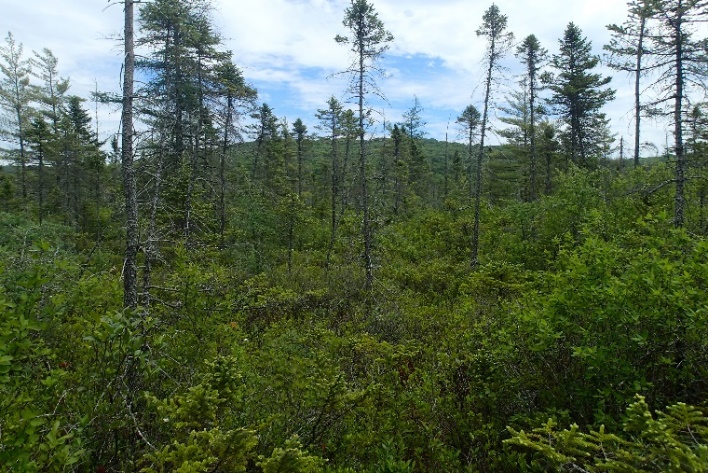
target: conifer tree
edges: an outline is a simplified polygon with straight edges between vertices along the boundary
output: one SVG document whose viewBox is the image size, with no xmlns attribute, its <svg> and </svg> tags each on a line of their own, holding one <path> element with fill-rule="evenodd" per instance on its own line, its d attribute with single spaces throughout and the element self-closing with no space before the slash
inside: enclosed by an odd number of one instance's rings
<svg viewBox="0 0 708 473">
<path fill-rule="evenodd" d="M 393 142 L 394 185 L 394 198 L 393 211 L 395 215 L 398 215 L 402 208 L 403 200 L 403 183 L 407 175 L 406 166 L 402 159 L 402 144 L 405 133 L 404 129 L 397 124 L 394 124 L 391 133 L 391 138 Z"/>
<path fill-rule="evenodd" d="M 331 180 L 330 230 L 330 240 L 327 252 L 326 261 L 326 267 L 329 268 L 331 256 L 336 239 L 337 228 L 339 219 L 337 213 L 337 202 L 339 198 L 340 188 L 342 179 L 340 175 L 339 153 L 338 140 L 341 134 L 342 106 L 334 96 L 327 101 L 328 109 L 318 109 L 317 117 L 321 122 L 321 127 L 327 131 L 330 136 L 326 137 L 330 140 Z"/>
<path fill-rule="evenodd" d="M 706 81 L 705 65 L 708 60 L 705 40 L 695 39 L 695 26 L 708 20 L 708 0 L 654 0 L 652 4 L 654 17 L 659 22 L 658 31 L 650 36 L 653 65 L 658 71 L 658 78 L 653 87 L 660 92 L 654 104 L 658 111 L 671 117 L 674 138 L 673 151 L 675 158 L 674 224 L 678 227 L 684 226 L 686 170 L 686 153 L 684 139 L 684 129 L 687 119 L 686 115 L 690 101 L 689 97 L 692 89 L 704 93 L 708 88 Z M 671 104 L 667 110 L 663 110 L 662 105 Z"/>
<path fill-rule="evenodd" d="M 414 104 L 403 115 L 403 128 L 407 133 L 409 140 L 408 178 L 410 190 L 424 202 L 427 198 L 428 191 L 427 186 L 428 181 L 429 167 L 420 145 L 420 141 L 426 134 L 423 128 L 426 124 L 422 117 L 423 108 L 417 96 L 414 96 Z"/>
<path fill-rule="evenodd" d="M 294 133 L 297 146 L 297 194 L 300 199 L 302 197 L 303 169 L 303 144 L 307 132 L 307 128 L 299 117 L 293 124 L 293 133 Z"/>
<path fill-rule="evenodd" d="M 350 199 L 353 193 L 355 185 L 353 174 L 355 174 L 353 170 L 352 155 L 354 142 L 359 139 L 358 123 L 357 118 L 353 110 L 348 109 L 342 111 L 340 123 L 341 123 L 341 129 L 344 140 L 344 151 L 342 159 L 341 173 L 341 215 L 345 212 L 349 205 Z"/>
<path fill-rule="evenodd" d="M 58 67 L 58 60 L 50 49 L 44 48 L 41 53 L 34 52 L 34 56 L 31 60 L 33 67 L 33 75 L 40 79 L 42 82 L 37 91 L 37 99 L 43 107 L 43 114 L 48 117 L 51 123 L 53 133 L 57 134 L 60 115 L 66 101 L 65 95 L 69 88 L 69 80 L 59 76 Z"/>
<path fill-rule="evenodd" d="M 473 146 L 480 122 L 480 113 L 474 105 L 469 105 L 457 119 L 457 123 L 461 125 L 464 134 L 467 140 L 469 170 L 470 168 L 468 183 L 470 196 L 475 197 L 478 193 L 478 189 L 481 185 L 480 176 L 482 172 L 480 167 L 480 174 L 473 179 L 472 172 L 479 167 L 473 165 Z M 453 166 L 457 169 L 456 174 L 459 172 L 459 163 Z M 458 161 L 460 156 L 456 154 Z M 481 189 L 479 192 L 481 194 Z"/>
<path fill-rule="evenodd" d="M 65 205 L 68 218 L 77 223 L 83 231 L 88 230 L 89 220 L 89 208 L 100 209 L 100 189 L 102 172 L 105 165 L 105 157 L 91 125 L 91 118 L 88 112 L 82 105 L 83 99 L 77 96 L 72 95 L 66 97 L 66 103 L 59 122 L 59 135 L 53 141 L 52 146 L 61 149 L 52 151 L 51 156 L 64 155 L 53 163 L 58 171 L 62 173 L 65 186 Z M 88 204 L 92 198 L 95 205 Z"/>
<path fill-rule="evenodd" d="M 652 15 L 652 0 L 634 0 L 628 3 L 629 10 L 627 19 L 623 25 L 611 24 L 606 27 L 612 34 L 612 38 L 609 44 L 603 47 L 609 54 L 608 66 L 616 70 L 627 72 L 634 75 L 634 155 L 634 167 L 639 166 L 640 152 L 640 143 L 642 110 L 641 97 L 641 80 L 651 67 L 643 60 L 647 49 L 648 23 Z"/>
<path fill-rule="evenodd" d="M 45 121 L 39 116 L 35 116 L 31 121 L 27 133 L 27 143 L 34 152 L 38 167 L 37 186 L 38 222 L 41 226 L 43 222 L 46 186 L 45 173 L 45 158 L 53 138 L 50 129 Z"/>
<path fill-rule="evenodd" d="M 498 148 L 495 158 L 489 160 L 490 165 L 489 170 L 490 178 L 488 187 L 491 191 L 489 196 L 514 195 L 526 200 L 534 200 L 536 183 L 536 161 L 532 155 L 531 142 L 536 152 L 536 137 L 531 134 L 530 100 L 526 77 L 520 81 L 521 90 L 513 91 L 506 97 L 507 105 L 498 107 L 505 114 L 499 117 L 500 122 L 510 125 L 509 128 L 499 130 L 497 134 L 506 139 L 506 143 Z"/>
<path fill-rule="evenodd" d="M 370 113 L 365 107 L 367 100 L 367 95 L 372 93 L 381 95 L 373 77 L 373 73 L 381 73 L 380 69 L 376 66 L 376 62 L 388 48 L 388 44 L 394 40 L 392 34 L 386 30 L 373 6 L 366 0 L 351 0 L 350 7 L 346 9 L 343 24 L 352 34 L 348 37 L 339 35 L 334 39 L 337 43 L 350 46 L 353 57 L 353 63 L 345 72 L 351 74 L 352 78 L 349 90 L 357 101 L 358 111 L 359 169 L 361 181 L 361 204 L 363 215 L 363 222 L 362 229 L 364 244 L 365 290 L 371 290 L 373 283 L 372 238 L 368 199 L 367 174 L 367 155 L 365 139 L 365 124 Z"/>
<path fill-rule="evenodd" d="M 554 158 L 560 146 L 557 140 L 557 131 L 555 125 L 547 121 L 539 122 L 539 154 L 544 160 L 544 171 L 545 176 L 544 183 L 544 195 L 550 195 L 552 191 L 552 184 L 553 164 Z"/>
<path fill-rule="evenodd" d="M 481 26 L 476 32 L 477 36 L 487 38 L 487 49 L 485 54 L 486 72 L 484 84 L 484 97 L 479 146 L 475 172 L 476 180 L 474 198 L 474 217 L 473 232 L 471 244 L 471 268 L 476 268 L 479 263 L 478 257 L 482 169 L 485 150 L 485 138 L 487 129 L 491 92 L 495 81 L 494 74 L 500 67 L 500 61 L 507 53 L 513 41 L 513 33 L 507 31 L 507 15 L 502 15 L 497 5 L 493 3 L 483 15 L 483 22 Z"/>
<path fill-rule="evenodd" d="M 279 154 L 275 148 L 276 144 L 281 141 L 278 126 L 278 121 L 273 109 L 264 102 L 250 117 L 256 121 L 250 127 L 255 143 L 254 155 L 251 172 L 251 177 L 254 182 L 261 181 L 264 189 L 274 190 L 278 187 L 282 187 L 284 176 L 284 154 Z"/>
<path fill-rule="evenodd" d="M 31 114 L 30 104 L 33 96 L 33 90 L 30 84 L 30 76 L 32 71 L 30 59 L 23 58 L 23 49 L 22 44 L 17 44 L 12 34 L 8 33 L 4 46 L 0 46 L 0 71 L 2 75 L 0 79 L 0 107 L 3 111 L 2 122 L 0 122 L 0 138 L 13 144 L 20 151 L 16 161 L 20 162 L 21 172 L 21 194 L 23 198 L 27 198 L 27 175 L 26 134 Z"/>
<path fill-rule="evenodd" d="M 537 163 L 536 126 L 537 113 L 539 109 L 537 100 L 540 87 L 540 73 L 542 68 L 545 64 L 547 56 L 547 50 L 541 46 L 535 35 L 528 35 L 517 48 L 517 54 L 525 68 L 525 85 L 528 95 L 528 109 L 529 113 L 528 134 L 530 142 L 529 185 L 529 197 L 532 201 L 536 199 Z"/>
<path fill-rule="evenodd" d="M 137 191 L 134 166 L 133 165 L 133 112 L 135 59 L 134 38 L 134 0 L 124 0 L 124 73 L 123 82 L 122 119 L 122 168 L 126 218 L 126 246 L 123 277 L 124 281 L 124 308 L 136 309 L 138 304 L 137 279 L 138 225 L 138 210 Z"/>
<path fill-rule="evenodd" d="M 227 221 L 226 216 L 226 205 L 225 201 L 226 191 L 226 166 L 227 154 L 232 143 L 242 138 L 238 126 L 238 122 L 241 116 L 246 110 L 254 107 L 254 102 L 257 96 L 257 92 L 254 88 L 247 84 L 240 70 L 231 59 L 223 61 L 216 69 L 217 89 L 217 95 L 220 105 L 220 109 L 217 113 L 219 117 L 222 130 L 221 148 L 219 159 L 219 229 L 221 246 L 223 247 Z"/>
<path fill-rule="evenodd" d="M 567 156 L 576 164 L 588 165 L 588 159 L 593 144 L 592 139 L 597 132 L 598 119 L 604 120 L 604 116 L 600 111 L 605 104 L 614 98 L 615 91 L 604 87 L 611 81 L 611 77 L 590 72 L 598 66 L 600 57 L 592 54 L 592 43 L 582 36 L 582 32 L 572 21 L 567 27 L 561 40 L 559 53 L 552 56 L 552 65 L 558 72 L 549 87 L 553 92 L 553 103 L 558 107 L 558 111 L 566 125 L 566 134 L 568 138 Z"/>
</svg>

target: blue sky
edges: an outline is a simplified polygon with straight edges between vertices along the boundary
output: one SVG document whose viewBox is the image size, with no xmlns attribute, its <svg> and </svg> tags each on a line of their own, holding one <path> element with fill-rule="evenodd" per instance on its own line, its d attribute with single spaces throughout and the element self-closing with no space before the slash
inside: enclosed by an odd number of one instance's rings
<svg viewBox="0 0 708 473">
<path fill-rule="evenodd" d="M 324 107 L 330 95 L 346 100 L 346 79 L 332 74 L 347 68 L 350 59 L 346 48 L 335 43 L 334 35 L 346 34 L 341 21 L 349 0 L 213 0 L 214 22 L 248 81 L 259 90 L 260 100 L 266 102 L 291 123 L 299 117 L 313 130 L 316 110 Z M 423 115 L 429 137 L 444 139 L 448 121 L 451 117 L 450 138 L 458 137 L 454 120 L 468 104 L 480 105 L 482 93 L 484 42 L 474 34 L 491 2 L 475 0 L 371 0 L 383 21 L 396 39 L 380 64 L 388 73 L 378 83 L 389 101 L 375 106 L 389 122 L 399 121 L 417 96 L 424 110 Z M 116 40 L 122 26 L 122 5 L 100 0 L 27 0 L 6 2 L 0 22 L 0 31 L 12 31 L 17 41 L 24 44 L 25 54 L 48 46 L 59 59 L 60 74 L 71 78 L 72 93 L 87 97 L 97 83 L 100 90 L 118 91 L 120 82 L 120 45 Z M 604 25 L 624 22 L 626 7 L 622 0 L 537 0 L 533 2 L 514 0 L 497 0 L 497 4 L 509 20 L 509 27 L 519 41 L 533 32 L 551 53 L 556 53 L 559 39 L 569 21 L 575 22 L 593 43 L 594 51 L 599 54 L 609 37 Z M 612 131 L 632 141 L 632 83 L 626 75 L 604 71 L 614 77 L 612 86 L 617 89 L 617 99 L 604 110 L 612 121 Z M 509 70 L 494 94 L 494 103 L 503 104 L 504 98 L 513 88 L 520 66 L 511 53 L 504 61 Z M 99 124 L 104 136 L 118 129 L 119 111 L 102 108 L 99 112 Z M 661 146 L 665 140 L 664 124 L 656 123 L 647 128 L 645 136 Z M 499 140 L 492 133 L 490 142 Z"/>
</svg>

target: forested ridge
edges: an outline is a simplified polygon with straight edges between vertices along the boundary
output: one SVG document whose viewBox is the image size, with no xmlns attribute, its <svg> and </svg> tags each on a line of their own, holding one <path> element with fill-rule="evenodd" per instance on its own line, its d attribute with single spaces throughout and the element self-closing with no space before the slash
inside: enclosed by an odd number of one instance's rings
<svg viewBox="0 0 708 473">
<path fill-rule="evenodd" d="M 370 103 L 382 93 L 381 59 L 395 39 L 368 0 L 350 0 L 336 42 L 352 58 L 345 104 L 333 97 L 312 113 L 318 127 L 280 117 L 262 100 L 215 29 L 208 0 L 125 0 L 123 91 L 119 95 L 97 91 L 90 97 L 74 96 L 51 49 L 28 53 L 10 32 L 0 47 L 0 203 L 0 471 L 17 472 L 458 472 L 708 472 L 708 202 L 706 92 L 708 49 L 698 26 L 708 18 L 708 2 L 701 0 L 632 0 L 625 24 L 608 26 L 613 38 L 609 45 L 591 45 L 578 25 L 569 23 L 557 45 L 542 45 L 536 37 L 515 38 L 496 4 L 486 10 L 475 33 L 486 42 L 480 101 L 457 112 L 445 141 L 427 137 L 424 106 L 416 97 L 400 122 L 381 124 Z M 635 78 L 634 136 L 614 137 L 603 109 L 617 94 L 609 78 L 599 72 L 600 61 Z M 121 133 L 104 141 L 93 116 L 106 103 L 123 109 Z M 643 120 L 663 122 L 670 140 L 663 151 L 643 145 Z M 501 99 L 498 88 L 510 57 L 522 66 L 511 93 Z"/>
</svg>

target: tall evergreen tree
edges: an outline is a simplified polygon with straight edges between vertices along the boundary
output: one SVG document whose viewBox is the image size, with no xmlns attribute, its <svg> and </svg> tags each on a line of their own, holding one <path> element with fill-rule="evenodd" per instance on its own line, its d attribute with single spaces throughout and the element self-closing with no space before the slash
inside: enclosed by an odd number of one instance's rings
<svg viewBox="0 0 708 473">
<path fill-rule="evenodd" d="M 402 158 L 403 152 L 402 148 L 405 135 L 405 129 L 394 123 L 391 133 L 391 139 L 393 142 L 393 154 L 394 176 L 394 192 L 393 211 L 396 216 L 401 212 L 403 203 L 403 193 L 404 183 L 407 179 L 408 172 L 406 164 Z"/>
<path fill-rule="evenodd" d="M 557 129 L 555 124 L 547 121 L 544 121 L 539 124 L 539 155 L 544 159 L 544 195 L 550 195 L 552 190 L 553 161 L 560 147 L 557 138 Z"/>
<path fill-rule="evenodd" d="M 94 217 L 90 217 L 91 209 L 98 209 L 100 205 L 100 194 L 101 178 L 105 163 L 105 157 L 91 125 L 91 118 L 88 111 L 82 107 L 83 98 L 72 95 L 66 97 L 66 103 L 59 122 L 59 132 L 52 147 L 59 148 L 50 154 L 55 157 L 52 164 L 56 172 L 62 173 L 59 181 L 63 183 L 62 193 L 68 220 L 78 225 L 82 231 L 88 231 L 89 220 L 98 216 L 97 210 Z M 99 223 L 94 221 L 95 226 Z"/>
<path fill-rule="evenodd" d="M 30 59 L 23 57 L 23 49 L 22 44 L 17 44 L 12 34 L 8 33 L 4 46 L 0 46 L 0 71 L 2 75 L 0 79 L 0 108 L 3 112 L 0 124 L 0 138 L 11 143 L 19 152 L 16 161 L 20 163 L 21 173 L 21 193 L 23 198 L 27 198 L 27 175 L 26 134 L 31 114 L 30 104 L 33 97 L 33 90 L 30 84 L 30 76 L 32 71 Z"/>
<path fill-rule="evenodd" d="M 251 173 L 251 177 L 254 183 L 260 181 L 265 189 L 272 191 L 283 188 L 285 176 L 285 165 L 284 161 L 285 155 L 278 150 L 279 144 L 282 140 L 279 133 L 278 120 L 269 104 L 264 103 L 252 113 L 250 117 L 256 121 L 249 126 L 255 145 Z"/>
<path fill-rule="evenodd" d="M 142 94 L 150 99 L 141 107 L 157 121 L 153 126 L 161 126 L 170 132 L 169 148 L 171 152 L 171 166 L 177 168 L 181 159 L 194 156 L 195 140 L 200 139 L 199 130 L 209 118 L 205 116 L 206 103 L 219 95 L 218 72 L 221 65 L 231 60 L 230 54 L 220 49 L 221 41 L 212 24 L 210 2 L 206 0 L 158 0 L 145 4 L 140 11 L 140 37 L 138 42 L 148 53 L 136 64 L 151 77 Z"/>
<path fill-rule="evenodd" d="M 43 108 L 42 112 L 51 122 L 53 133 L 58 133 L 58 124 L 61 112 L 66 102 L 66 93 L 69 88 L 69 80 L 59 76 L 58 67 L 58 60 L 49 48 L 44 48 L 41 53 L 34 52 L 34 56 L 31 60 L 33 67 L 33 74 L 42 81 L 37 91 L 37 99 Z"/>
<path fill-rule="evenodd" d="M 695 39 L 695 29 L 697 24 L 708 20 L 708 0 L 654 0 L 652 4 L 654 15 L 659 24 L 658 31 L 650 36 L 653 65 L 659 72 L 654 88 L 660 93 L 654 105 L 660 110 L 671 117 L 674 138 L 673 151 L 675 158 L 675 172 L 674 219 L 676 227 L 682 227 L 685 222 L 685 212 L 686 154 L 684 138 L 684 130 L 690 105 L 690 91 L 696 89 L 703 94 L 708 88 L 705 64 L 708 60 L 705 40 Z M 663 110 L 662 105 L 671 104 L 669 110 Z"/>
<path fill-rule="evenodd" d="M 353 57 L 353 63 L 346 72 L 351 74 L 352 78 L 349 90 L 357 101 L 358 109 L 359 167 L 361 183 L 361 204 L 363 215 L 363 222 L 362 229 L 364 244 L 365 290 L 370 290 L 373 284 L 372 237 L 368 198 L 367 177 L 367 155 L 365 139 L 365 124 L 370 112 L 365 108 L 367 95 L 371 93 L 380 94 L 373 77 L 373 73 L 382 72 L 375 63 L 388 48 L 388 44 L 394 40 L 392 34 L 386 30 L 373 6 L 366 0 L 351 0 L 350 7 L 346 9 L 343 24 L 352 34 L 348 37 L 339 35 L 334 39 L 337 43 L 350 46 Z"/>
<path fill-rule="evenodd" d="M 604 48 L 609 54 L 608 65 L 613 69 L 630 73 L 634 75 L 634 166 L 639 166 L 641 142 L 641 121 L 642 115 L 641 92 L 641 79 L 651 68 L 644 60 L 644 56 L 647 51 L 648 22 L 652 15 L 652 0 L 634 0 L 628 3 L 629 11 L 627 19 L 623 25 L 611 24 L 606 27 L 612 34 L 612 39 Z"/>
<path fill-rule="evenodd" d="M 474 105 L 468 105 L 463 112 L 457 119 L 457 123 L 461 125 L 462 131 L 467 139 L 469 179 L 468 178 L 469 191 L 469 195 L 474 198 L 478 193 L 478 189 L 482 184 L 477 178 L 480 176 L 473 177 L 473 170 L 477 171 L 477 167 L 473 164 L 475 155 L 473 151 L 473 145 L 477 136 L 481 114 Z M 455 164 L 456 174 L 459 173 L 460 164 Z M 459 161 L 459 154 L 457 158 Z M 481 195 L 481 190 L 479 192 Z"/>
<path fill-rule="evenodd" d="M 26 138 L 29 148 L 34 151 L 38 171 L 37 182 L 38 223 L 42 225 L 44 217 L 45 196 L 46 190 L 45 167 L 45 158 L 51 145 L 53 138 L 51 131 L 44 119 L 39 116 L 35 116 L 30 123 Z"/>
<path fill-rule="evenodd" d="M 615 91 L 605 87 L 611 81 L 611 77 L 607 77 L 591 72 L 599 63 L 600 57 L 592 54 L 592 43 L 582 36 L 582 32 L 572 21 L 567 27 L 561 40 L 559 53 L 552 56 L 552 65 L 559 72 L 550 85 L 553 95 L 553 103 L 558 107 L 558 111 L 565 123 L 568 144 L 567 155 L 576 164 L 587 165 L 592 146 L 592 139 L 597 133 L 598 120 L 604 119 L 601 109 L 608 102 L 614 98 Z"/>
<path fill-rule="evenodd" d="M 528 35 L 517 48 L 517 54 L 525 68 L 525 84 L 528 95 L 528 105 L 529 115 L 528 132 L 530 143 L 529 180 L 529 196 L 532 201 L 536 198 L 537 165 L 536 126 L 538 108 L 538 95 L 540 87 L 540 73 L 547 59 L 547 50 L 541 46 L 535 35 Z"/>
<path fill-rule="evenodd" d="M 487 39 L 487 49 L 485 54 L 486 72 L 484 84 L 484 97 L 479 146 L 475 172 L 474 218 L 473 233 L 471 243 L 471 268 L 476 268 L 479 263 L 478 255 L 479 239 L 482 166 L 485 150 L 484 146 L 487 128 L 491 93 L 495 78 L 494 73 L 500 69 L 500 61 L 507 53 L 513 41 L 513 33 L 507 31 L 507 17 L 501 13 L 497 5 L 493 4 L 484 12 L 482 25 L 476 32 L 477 36 Z"/>
<path fill-rule="evenodd" d="M 124 0 L 124 74 L 123 78 L 122 123 L 122 168 L 126 218 L 126 247 L 123 276 L 124 280 L 124 307 L 132 309 L 137 308 L 138 302 L 137 277 L 138 229 L 138 211 L 137 190 L 134 167 L 133 128 L 134 73 L 135 65 L 134 30 L 134 0 Z"/>
<path fill-rule="evenodd" d="M 35 100 L 38 104 L 41 115 L 49 120 L 52 133 L 58 140 L 60 133 L 63 134 L 62 143 L 52 147 L 50 152 L 44 156 L 45 161 L 51 161 L 59 184 L 59 190 L 63 197 L 62 204 L 68 220 L 76 223 L 76 212 L 72 213 L 70 181 L 72 180 L 71 171 L 72 166 L 78 162 L 78 157 L 74 156 L 75 162 L 71 162 L 72 155 L 71 144 L 73 136 L 71 130 L 60 124 L 65 113 L 68 101 L 67 92 L 69 88 L 69 80 L 60 77 L 58 70 L 58 60 L 50 49 L 44 48 L 41 53 L 35 52 L 31 62 L 33 66 L 33 75 L 41 80 L 41 84 L 35 90 Z M 77 210 L 75 205 L 72 210 Z"/>
<path fill-rule="evenodd" d="M 307 128 L 299 117 L 293 124 L 293 133 L 294 133 L 297 146 L 297 194 L 300 199 L 302 196 L 303 172 L 303 143 L 305 139 L 307 131 Z"/>
<path fill-rule="evenodd" d="M 219 158 L 219 223 L 220 243 L 223 248 L 227 223 L 226 214 L 226 165 L 227 155 L 233 142 L 242 138 L 240 131 L 237 125 L 241 116 L 246 110 L 254 108 L 254 103 L 258 93 L 254 88 L 247 84 L 240 70 L 231 60 L 226 60 L 219 65 L 216 70 L 217 90 L 217 101 L 220 107 L 217 112 L 222 130 L 221 139 L 221 148 Z"/>
<path fill-rule="evenodd" d="M 330 240 L 327 252 L 326 261 L 326 267 L 329 268 L 332 253 L 336 239 L 337 228 L 339 219 L 337 211 L 337 206 L 342 180 L 340 168 L 340 162 L 338 141 L 341 133 L 342 106 L 334 96 L 327 101 L 328 109 L 318 109 L 317 117 L 321 122 L 321 128 L 327 130 L 330 147 L 329 151 L 331 164 L 330 168 L 331 178 L 330 224 Z"/>
<path fill-rule="evenodd" d="M 426 134 L 424 127 L 426 123 L 422 117 L 423 108 L 417 96 L 414 96 L 414 104 L 403 115 L 403 130 L 407 131 L 409 152 L 408 155 L 408 185 L 413 194 L 417 196 L 422 202 L 428 199 L 429 166 L 426 157 L 423 153 L 420 141 Z"/>
<path fill-rule="evenodd" d="M 508 197 L 514 195 L 526 200 L 535 200 L 535 192 L 531 190 L 535 185 L 536 162 L 531 153 L 531 145 L 533 141 L 535 151 L 537 138 L 531 134 L 530 101 L 526 78 L 522 78 L 521 83 L 521 90 L 513 91 L 506 97 L 507 104 L 498 108 L 505 114 L 499 117 L 500 122 L 510 125 L 509 127 L 498 131 L 499 135 L 506 139 L 506 144 L 502 145 L 495 154 L 495 159 L 490 159 L 490 181 L 488 187 L 491 191 L 489 196 Z M 534 114 L 535 120 L 538 114 Z"/>
</svg>

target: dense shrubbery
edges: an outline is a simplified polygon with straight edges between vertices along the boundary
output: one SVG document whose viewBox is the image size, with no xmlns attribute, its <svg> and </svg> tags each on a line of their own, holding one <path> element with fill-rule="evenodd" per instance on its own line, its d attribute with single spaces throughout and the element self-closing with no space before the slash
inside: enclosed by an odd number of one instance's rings
<svg viewBox="0 0 708 473">
<path fill-rule="evenodd" d="M 606 179 L 606 171 L 576 171 L 562 179 L 555 194 L 533 203 L 514 203 L 485 210 L 481 266 L 472 272 L 467 259 L 468 212 L 427 209 L 383 228 L 377 236 L 377 278 L 372 293 L 365 292 L 359 263 L 351 246 L 338 244 L 328 268 L 324 263 L 327 238 L 298 244 L 290 268 L 278 242 L 263 240 L 260 264 L 245 264 L 245 253 L 221 252 L 214 246 L 165 248 L 162 262 L 154 269 L 150 311 L 126 312 L 121 309 L 120 260 L 106 243 L 91 251 L 85 237 L 57 224 L 34 225 L 19 214 L 3 214 L 0 341 L 0 460 L 8 471 L 240 471 L 293 472 L 534 471 L 583 469 L 587 471 L 702 471 L 707 467 L 705 401 L 708 375 L 708 245 L 703 237 L 672 227 L 659 194 L 650 202 L 631 191 L 661 168 Z M 249 229 L 228 236 L 231 248 L 249 248 Z M 305 215 L 311 234 L 326 233 L 326 220 Z M 267 214 L 248 225 L 270 225 Z M 278 212 L 259 206 L 254 212 Z"/>
</svg>

